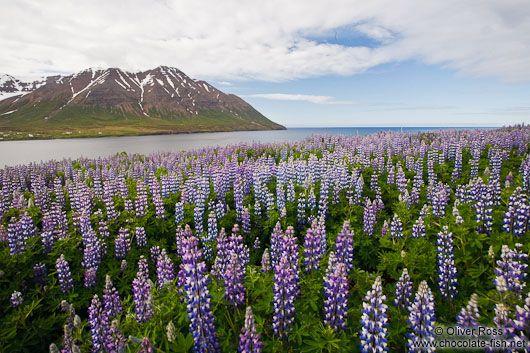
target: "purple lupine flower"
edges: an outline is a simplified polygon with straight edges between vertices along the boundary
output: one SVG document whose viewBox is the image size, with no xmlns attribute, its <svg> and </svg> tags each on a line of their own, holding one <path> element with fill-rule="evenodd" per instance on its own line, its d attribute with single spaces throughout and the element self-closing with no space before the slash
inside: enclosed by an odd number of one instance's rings
<svg viewBox="0 0 530 353">
<path fill-rule="evenodd" d="M 223 276 L 225 283 L 225 295 L 230 303 L 231 301 L 237 307 L 245 301 L 246 295 L 245 289 L 243 286 L 244 278 L 246 274 L 245 266 L 249 263 L 249 250 L 243 243 L 243 239 L 241 235 L 236 234 L 239 230 L 238 224 L 235 224 L 228 242 L 227 247 L 228 262 L 226 265 Z"/>
<path fill-rule="evenodd" d="M 201 237 L 200 239 L 203 246 L 203 252 L 205 259 L 210 260 L 213 258 L 213 245 L 214 241 L 218 238 L 217 221 L 216 214 L 214 211 L 210 211 L 208 219 L 208 228 L 206 236 Z"/>
<path fill-rule="evenodd" d="M 123 273 L 127 268 L 127 263 L 126 259 L 123 259 L 120 265 L 120 273 Z"/>
<path fill-rule="evenodd" d="M 516 217 L 517 209 L 521 207 L 525 207 L 524 203 L 523 197 L 521 197 L 522 191 L 522 187 L 517 187 L 514 191 L 509 199 L 508 208 L 503 219 L 503 230 L 507 233 L 512 233 L 516 228 Z"/>
<path fill-rule="evenodd" d="M 513 231 L 514 235 L 518 236 L 522 236 L 529 228 L 530 224 L 529 225 L 530 215 L 530 206 L 528 203 L 528 199 L 525 193 L 521 193 L 519 198 L 519 202 L 516 208 L 514 216 L 514 222 Z"/>
<path fill-rule="evenodd" d="M 116 258 L 121 259 L 125 257 L 130 250 L 131 248 L 131 242 L 129 234 L 129 230 L 126 228 L 120 228 L 119 233 L 115 240 L 115 250 Z"/>
<path fill-rule="evenodd" d="M 98 226 L 98 230 L 99 234 L 102 238 L 109 238 L 110 236 L 110 232 L 106 221 L 100 221 Z"/>
<path fill-rule="evenodd" d="M 97 275 L 97 271 L 95 268 L 91 267 L 87 269 L 86 270 L 84 276 L 84 287 L 86 288 L 90 288 L 96 285 Z"/>
<path fill-rule="evenodd" d="M 219 200 L 215 207 L 215 211 L 217 216 L 217 219 L 220 220 L 225 216 L 226 212 L 226 208 L 224 202 L 223 204 L 223 200 Z"/>
<path fill-rule="evenodd" d="M 147 240 L 146 233 L 144 227 L 136 227 L 135 232 L 136 243 L 138 247 L 145 247 L 147 244 Z"/>
<path fill-rule="evenodd" d="M 8 226 L 7 232 L 8 244 L 11 256 L 21 254 L 25 252 L 26 240 L 22 233 L 21 227 L 21 223 L 16 221 L 16 219 L 12 217 Z"/>
<path fill-rule="evenodd" d="M 239 228 L 238 224 L 234 224 L 232 229 L 232 233 L 229 238 L 229 243 L 228 241 L 227 247 L 228 251 L 236 253 L 241 262 L 243 269 L 250 261 L 250 252 L 247 246 L 243 243 L 243 237 L 239 234 L 235 234 L 239 232 Z"/>
<path fill-rule="evenodd" d="M 424 205 L 420 211 L 419 215 L 420 217 L 424 217 L 430 214 L 431 212 L 429 206 L 426 204 L 424 204 Z"/>
<path fill-rule="evenodd" d="M 381 232 L 381 237 L 385 237 L 389 230 L 389 224 L 388 220 L 385 220 L 382 227 Z"/>
<path fill-rule="evenodd" d="M 325 296 L 324 303 L 324 323 L 326 326 L 335 330 L 338 329 L 345 330 L 346 326 L 347 313 L 348 283 L 346 268 L 345 264 L 341 262 L 333 262 L 331 259 L 324 277 L 324 292 Z"/>
<path fill-rule="evenodd" d="M 529 339 L 530 333 L 530 292 L 526 298 L 524 302 L 522 307 L 518 305 L 516 307 L 515 317 L 513 321 L 513 325 L 519 335 L 519 340 L 526 342 L 526 350 L 530 350 L 530 343 Z"/>
<path fill-rule="evenodd" d="M 109 275 L 106 275 L 105 286 L 103 290 L 103 302 L 104 310 L 109 318 L 113 318 L 120 315 L 122 311 L 121 299 L 118 292 L 112 283 L 111 279 Z"/>
<path fill-rule="evenodd" d="M 64 299 L 61 303 L 61 310 L 68 313 L 67 321 L 64 327 L 64 335 L 62 345 L 63 348 L 62 353 L 69 353 L 80 352 L 79 347 L 75 343 L 73 336 L 73 331 L 76 325 L 76 317 L 78 317 L 75 312 L 74 306 L 70 304 L 66 301 Z"/>
<path fill-rule="evenodd" d="M 492 194 L 487 186 L 482 187 L 479 195 L 477 195 L 477 200 L 474 206 L 476 215 L 475 218 L 478 224 L 477 227 L 477 233 L 483 233 L 489 234 L 492 232 L 493 218 L 492 214 L 494 202 L 493 204 Z"/>
<path fill-rule="evenodd" d="M 204 205 L 201 203 L 197 205 L 195 205 L 194 212 L 194 219 L 195 233 L 198 235 L 202 233 L 204 231 L 203 220 L 204 210 L 205 212 Z"/>
<path fill-rule="evenodd" d="M 153 194 L 153 203 L 155 207 L 155 213 L 156 219 L 160 220 L 164 220 L 166 218 L 165 213 L 164 205 L 160 194 L 158 192 Z"/>
<path fill-rule="evenodd" d="M 107 333 L 104 345 L 105 350 L 112 353 L 117 352 L 125 351 L 126 346 L 127 344 L 127 340 L 122 333 L 119 327 L 117 320 L 113 320 Z"/>
<path fill-rule="evenodd" d="M 363 303 L 362 313 L 363 312 L 360 322 L 363 325 L 360 334 L 361 343 L 360 345 L 362 352 L 384 352 L 388 351 L 387 338 L 388 333 L 387 332 L 388 321 L 386 312 L 388 307 L 384 302 L 387 299 L 382 290 L 381 278 L 379 275 L 376 279 L 372 287 L 372 290 L 368 291 Z"/>
<path fill-rule="evenodd" d="M 124 200 L 124 210 L 127 212 L 133 212 L 135 209 L 133 205 L 133 204 L 132 200 L 127 198 L 127 199 Z"/>
<path fill-rule="evenodd" d="M 157 245 L 150 248 L 150 259 L 152 263 L 156 266 L 158 259 L 158 258 L 161 254 L 161 250 L 160 246 Z"/>
<path fill-rule="evenodd" d="M 16 307 L 22 304 L 23 302 L 23 300 L 21 292 L 18 291 L 14 291 L 11 296 L 10 298 L 10 302 L 11 306 Z"/>
<path fill-rule="evenodd" d="M 195 352 L 215 352 L 219 351 L 219 345 L 217 336 L 215 330 L 214 318 L 210 306 L 210 296 L 208 288 L 208 284 L 209 280 L 206 273 L 207 270 L 204 261 L 199 261 L 203 251 L 198 248 L 198 241 L 196 237 L 192 235 L 182 241 L 183 251 L 182 262 L 180 266 L 179 279 L 179 284 L 185 292 L 188 310 L 188 316 L 190 320 L 190 331 L 194 339 L 194 348 Z"/>
<path fill-rule="evenodd" d="M 397 214 L 394 214 L 393 218 L 390 225 L 390 236 L 393 238 L 403 238 L 403 225 L 401 220 Z"/>
<path fill-rule="evenodd" d="M 242 220 L 241 218 L 242 224 L 243 232 L 245 235 L 249 235 L 251 231 L 251 217 L 249 209 L 246 207 L 243 208 L 242 216 Z"/>
<path fill-rule="evenodd" d="M 425 238 L 425 233 L 426 231 L 424 222 L 422 217 L 420 216 L 416 221 L 413 226 L 412 228 L 412 232 L 411 234 L 412 238 L 421 238 L 419 237 Z"/>
<path fill-rule="evenodd" d="M 277 222 L 271 234 L 271 239 L 270 241 L 271 245 L 270 252 L 272 263 L 273 267 L 274 266 L 278 263 L 280 259 L 281 249 L 281 242 L 284 234 L 282 229 L 281 226 L 280 222 Z"/>
<path fill-rule="evenodd" d="M 232 303 L 237 307 L 243 303 L 244 303 L 246 295 L 244 285 L 243 287 L 244 276 L 244 272 L 241 265 L 240 261 L 236 253 L 231 252 L 229 261 L 226 267 L 226 270 L 224 275 L 225 287 L 225 295 L 228 301 Z"/>
<path fill-rule="evenodd" d="M 92 352 L 98 352 L 102 351 L 104 346 L 109 326 L 108 318 L 106 314 L 103 310 L 99 297 L 95 294 L 88 309 L 88 323 L 90 328 L 90 332 L 92 345 Z"/>
<path fill-rule="evenodd" d="M 271 262 L 268 248 L 266 248 L 263 253 L 262 258 L 262 265 L 261 270 L 263 273 L 267 273 L 270 269 L 271 271 L 271 266 L 270 262 Z"/>
<path fill-rule="evenodd" d="M 47 285 L 48 281 L 47 280 L 47 272 L 46 265 L 41 263 L 37 263 L 39 264 L 34 265 L 33 269 L 34 279 L 35 283 L 41 286 L 43 286 Z"/>
<path fill-rule="evenodd" d="M 494 272 L 497 276 L 496 282 L 500 276 L 505 280 L 507 289 L 511 290 L 516 294 L 521 294 L 526 285 L 528 265 L 522 261 L 528 261 L 528 255 L 519 250 L 523 245 L 517 242 L 513 251 L 506 245 L 502 245 L 501 260 L 497 260 L 497 267 Z"/>
<path fill-rule="evenodd" d="M 377 211 L 375 201 L 373 204 L 368 198 L 367 200 L 364 207 L 363 226 L 363 231 L 370 236 L 373 235 L 374 227 L 374 226 L 376 222 L 376 217 Z"/>
<path fill-rule="evenodd" d="M 480 316 L 478 306 L 478 296 L 475 292 L 471 297 L 466 307 L 461 309 L 460 313 L 457 317 L 457 326 L 465 328 L 477 328 L 479 325 L 479 321 Z"/>
<path fill-rule="evenodd" d="M 400 194 L 403 194 L 405 191 L 407 187 L 407 180 L 405 174 L 401 165 L 400 164 L 396 177 L 396 185 Z"/>
<path fill-rule="evenodd" d="M 434 192 L 433 191 L 432 206 L 432 214 L 433 216 L 444 217 L 445 215 L 445 210 L 447 205 L 448 199 L 447 191 L 443 184 L 443 183 L 440 182 L 438 186 L 438 191 Z"/>
<path fill-rule="evenodd" d="M 257 250 L 259 250 L 261 247 L 261 243 L 259 237 L 256 237 L 254 241 L 253 248 Z"/>
<path fill-rule="evenodd" d="M 294 304 L 296 297 L 296 282 L 295 275 L 288 258 L 286 254 L 283 253 L 279 261 L 274 267 L 273 305 L 274 309 L 272 328 L 275 336 L 278 336 L 282 340 L 288 337 L 288 333 L 291 329 L 291 326 L 294 321 L 295 308 Z"/>
<path fill-rule="evenodd" d="M 435 314 L 434 297 L 426 281 L 422 281 L 416 294 L 414 302 L 409 306 L 409 316 L 408 321 L 410 325 L 412 332 L 408 334 L 408 339 L 407 346 L 409 352 L 434 352 L 434 347 L 428 345 L 432 345 L 435 339 L 434 336 L 434 326 L 436 318 Z"/>
<path fill-rule="evenodd" d="M 335 254 L 337 261 L 345 264 L 345 270 L 347 276 L 353 268 L 353 253 L 354 249 L 353 244 L 353 233 L 350 228 L 350 224 L 349 221 L 344 221 L 343 227 L 341 231 L 337 236 L 336 241 L 335 250 Z"/>
<path fill-rule="evenodd" d="M 158 286 L 161 290 L 167 283 L 171 283 L 175 278 L 175 273 L 174 266 L 171 260 L 167 254 L 166 249 L 162 249 L 161 253 L 158 257 L 157 262 L 157 278 Z"/>
<path fill-rule="evenodd" d="M 306 215 L 305 217 L 306 209 L 306 199 L 307 198 L 300 194 L 298 199 L 297 206 L 297 222 L 300 226 L 301 225 L 305 224 L 306 220 Z"/>
<path fill-rule="evenodd" d="M 225 229 L 221 227 L 221 230 L 217 240 L 217 245 L 216 250 L 217 252 L 215 261 L 212 270 L 212 274 L 221 279 L 224 275 L 228 260 L 229 247 L 228 243 L 229 241 L 226 235 Z"/>
<path fill-rule="evenodd" d="M 409 273 L 407 268 L 404 268 L 401 276 L 396 284 L 394 304 L 403 310 L 408 309 L 411 303 L 410 301 L 412 298 L 412 287 L 413 285 L 410 279 Z"/>
<path fill-rule="evenodd" d="M 153 353 L 154 351 L 153 347 L 148 337 L 144 337 L 142 340 L 141 345 L 141 349 L 137 352 L 140 353 Z"/>
<path fill-rule="evenodd" d="M 262 351 L 263 345 L 260 339 L 260 334 L 257 334 L 252 309 L 249 305 L 246 309 L 245 318 L 245 323 L 242 329 L 240 336 L 239 352 L 244 353 L 259 353 Z"/>
<path fill-rule="evenodd" d="M 175 203 L 175 223 L 177 226 L 182 224 L 181 223 L 184 221 L 184 203 L 181 201 Z"/>
<path fill-rule="evenodd" d="M 315 232 L 320 235 L 321 241 L 321 250 L 322 254 L 325 254 L 327 250 L 327 234 L 326 230 L 325 219 L 324 217 L 320 217 L 318 221 L 314 220 L 312 222 L 312 226 L 311 226 L 314 232 Z"/>
<path fill-rule="evenodd" d="M 133 297 L 136 314 L 136 318 L 139 323 L 144 322 L 152 317 L 154 310 L 152 298 L 150 291 L 151 291 L 151 285 L 149 279 L 149 271 L 147 262 L 143 256 L 140 256 L 138 263 L 138 267 L 139 269 L 135 278 L 132 283 Z"/>
<path fill-rule="evenodd" d="M 65 259 L 64 254 L 60 254 L 62 255 L 57 259 L 56 263 L 56 267 L 59 280 L 61 287 L 62 292 L 65 293 L 73 289 L 74 285 L 71 274 L 69 264 Z"/>
<path fill-rule="evenodd" d="M 497 328 L 502 330 L 502 335 L 493 335 L 492 339 L 499 341 L 503 341 L 507 343 L 508 347 L 510 347 L 511 343 L 514 339 L 514 324 L 513 320 L 510 316 L 510 310 L 504 303 L 499 303 L 494 306 L 495 316 L 493 322 Z M 494 352 L 491 348 L 487 352 Z"/>
<path fill-rule="evenodd" d="M 0 242 L 6 242 L 8 239 L 7 231 L 3 225 L 0 225 Z M 3 216 L 1 210 L 1 206 L 0 207 L 0 219 Z M 1 194 L 0 192 L 0 199 L 1 201 Z M 0 201 L 0 206 L 2 202 Z"/>
<path fill-rule="evenodd" d="M 147 192 L 146 187 L 143 181 L 142 180 L 138 180 L 136 184 L 136 192 L 135 207 L 136 217 L 142 217 L 146 215 L 146 212 L 148 208 Z"/>
<path fill-rule="evenodd" d="M 322 256 L 321 245 L 321 239 L 319 234 L 314 232 L 312 228 L 308 228 L 304 240 L 304 263 L 306 272 L 313 271 L 318 271 L 320 267 L 320 260 Z"/>
<path fill-rule="evenodd" d="M 43 248 L 44 253 L 50 253 L 53 249 L 54 244 L 57 239 L 55 230 L 56 224 L 52 212 L 44 212 L 42 219 L 42 226 L 43 232 L 41 233 L 41 237 Z"/>
<path fill-rule="evenodd" d="M 294 235 L 294 229 L 292 226 L 288 226 L 282 239 L 281 246 L 281 254 L 286 256 L 289 262 L 294 273 L 295 283 L 295 290 L 294 292 L 296 297 L 298 296 L 300 288 L 300 280 L 299 257 L 299 252 L 298 248 L 297 239 Z"/>
<path fill-rule="evenodd" d="M 439 287 L 442 298 L 453 300 L 455 295 L 458 293 L 456 287 L 458 282 L 453 250 L 453 234 L 448 231 L 448 226 L 443 226 L 443 230 L 438 233 L 437 242 L 436 241 L 437 246 L 438 272 L 439 273 L 438 280 Z"/>
</svg>

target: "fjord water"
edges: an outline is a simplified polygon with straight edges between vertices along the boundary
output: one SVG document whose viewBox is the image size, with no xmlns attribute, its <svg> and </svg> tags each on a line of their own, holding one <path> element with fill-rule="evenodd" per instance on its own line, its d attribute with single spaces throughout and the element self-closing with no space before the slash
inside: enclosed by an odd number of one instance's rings
<svg viewBox="0 0 530 353">
<path fill-rule="evenodd" d="M 287 141 L 296 141 L 315 134 L 348 135 L 366 135 L 382 131 L 401 131 L 405 132 L 432 131 L 443 129 L 452 129 L 448 127 L 352 127 L 338 128 L 290 128 L 286 130 L 258 131 L 245 131 L 187 134 L 157 135 L 114 137 L 86 138 L 77 138 L 46 140 L 0 141 L 0 167 L 52 160 L 73 159 L 82 157 L 91 158 L 105 157 L 121 152 L 147 154 L 158 152 L 189 150 L 211 146 L 223 146 L 243 142 L 250 143 L 254 142 L 271 143 Z"/>
</svg>

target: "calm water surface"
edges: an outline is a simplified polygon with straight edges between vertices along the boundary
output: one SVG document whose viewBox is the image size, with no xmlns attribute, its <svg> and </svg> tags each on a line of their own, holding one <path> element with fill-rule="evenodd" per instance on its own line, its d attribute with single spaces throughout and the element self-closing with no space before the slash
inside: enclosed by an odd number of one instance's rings
<svg viewBox="0 0 530 353">
<path fill-rule="evenodd" d="M 366 135 L 380 131 L 401 131 L 399 127 L 360 127 L 358 128 L 291 128 L 287 130 L 271 131 L 251 131 L 186 134 L 90 138 L 48 140 L 6 141 L 0 141 L 0 167 L 44 161 L 53 159 L 58 160 L 66 158 L 75 159 L 81 157 L 93 158 L 109 156 L 121 152 L 147 154 L 162 151 L 177 151 L 194 149 L 209 146 L 222 146 L 242 142 L 261 142 L 268 143 L 281 142 L 289 140 L 300 140 L 314 134 L 323 134 Z M 430 127 L 406 127 L 402 131 L 431 131 L 450 128 Z"/>
</svg>

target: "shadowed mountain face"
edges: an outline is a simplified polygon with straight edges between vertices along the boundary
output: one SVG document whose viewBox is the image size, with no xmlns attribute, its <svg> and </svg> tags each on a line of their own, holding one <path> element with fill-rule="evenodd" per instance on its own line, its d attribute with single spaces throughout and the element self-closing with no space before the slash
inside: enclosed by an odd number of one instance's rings
<svg viewBox="0 0 530 353">
<path fill-rule="evenodd" d="M 99 134 L 109 134 L 118 135 L 147 133 L 283 129 L 283 127 L 269 120 L 240 98 L 231 94 L 225 94 L 206 82 L 192 79 L 176 68 L 162 66 L 152 70 L 136 73 L 130 73 L 114 68 L 103 70 L 95 70 L 89 69 L 70 76 L 50 76 L 43 82 L 23 83 L 6 74 L 0 82 L 0 92 L 9 97 L 0 101 L 0 128 L 15 131 L 49 133 L 59 133 L 75 129 L 88 131 L 97 130 Z M 104 129 L 107 133 L 99 133 Z"/>
</svg>

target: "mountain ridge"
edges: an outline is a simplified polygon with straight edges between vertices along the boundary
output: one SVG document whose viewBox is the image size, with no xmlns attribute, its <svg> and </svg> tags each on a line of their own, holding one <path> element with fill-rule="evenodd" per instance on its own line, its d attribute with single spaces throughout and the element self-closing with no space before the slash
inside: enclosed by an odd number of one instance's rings
<svg viewBox="0 0 530 353">
<path fill-rule="evenodd" d="M 285 129 L 284 127 L 269 120 L 238 96 L 224 93 L 205 81 L 192 79 L 177 68 L 161 66 L 154 69 L 135 73 L 124 71 L 118 68 L 98 69 L 87 69 L 68 76 L 57 75 L 47 77 L 44 82 L 36 81 L 30 84 L 20 81 L 9 75 L 0 76 L 5 78 L 0 84 L 4 97 L 0 96 L 0 129 L 25 133 L 35 132 L 41 135 L 60 135 L 73 130 L 83 131 L 89 135 L 117 135 L 151 133 Z M 142 128 L 135 132 L 134 126 Z"/>
</svg>

